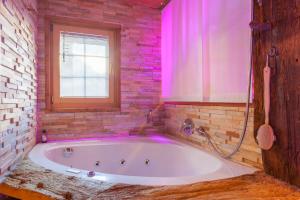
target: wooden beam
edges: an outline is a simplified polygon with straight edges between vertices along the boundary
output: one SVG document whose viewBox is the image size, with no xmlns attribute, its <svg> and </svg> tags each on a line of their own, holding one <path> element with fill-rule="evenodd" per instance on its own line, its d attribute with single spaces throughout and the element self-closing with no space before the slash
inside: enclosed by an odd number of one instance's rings
<svg viewBox="0 0 300 200">
<path fill-rule="evenodd" d="M 253 34 L 253 58 L 254 72 L 255 94 L 254 102 L 255 106 L 255 117 L 254 124 L 256 133 L 260 125 L 264 123 L 263 98 L 263 69 L 265 65 L 267 53 L 273 45 L 277 48 L 279 55 L 272 59 L 270 65 L 273 71 L 271 79 L 271 98 L 270 123 L 274 130 L 276 137 L 276 141 L 271 150 L 262 152 L 264 168 L 267 173 L 275 177 L 293 184 L 300 186 L 300 138 L 299 134 L 300 126 L 300 64 L 300 38 L 299 34 L 300 30 L 300 4 L 298 0 L 276 1 L 278 0 L 262 1 L 263 5 L 259 6 L 256 0 L 253 0 L 254 6 L 254 17 L 253 21 L 263 23 L 270 21 L 272 25 L 272 30 L 262 31 L 255 31 Z"/>
</svg>

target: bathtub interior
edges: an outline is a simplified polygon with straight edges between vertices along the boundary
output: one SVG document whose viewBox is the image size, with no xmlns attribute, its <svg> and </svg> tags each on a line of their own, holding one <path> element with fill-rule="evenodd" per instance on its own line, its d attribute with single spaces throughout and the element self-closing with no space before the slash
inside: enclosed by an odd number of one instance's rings
<svg viewBox="0 0 300 200">
<path fill-rule="evenodd" d="M 139 142 L 137 143 L 116 143 L 99 145 L 93 144 L 88 146 L 76 145 L 71 145 L 73 151 L 72 156 L 67 157 L 63 155 L 65 147 L 52 148 L 46 151 L 46 157 L 54 162 L 75 168 L 112 174 L 151 177 L 170 177 L 191 176 L 212 173 L 221 167 L 221 162 L 217 159 L 202 151 L 196 151 L 193 149 L 186 146 L 171 144 L 166 144 Z"/>
<path fill-rule="evenodd" d="M 252 173 L 257 170 L 251 167 L 247 167 L 218 157 L 198 148 L 176 140 L 160 136 L 156 137 L 133 137 L 106 139 L 87 141 L 69 141 L 40 144 L 36 145 L 33 150 L 29 153 L 29 158 L 35 163 L 45 168 L 67 175 L 88 179 L 94 179 L 114 183 L 132 184 L 157 186 L 158 185 L 177 185 L 188 184 L 202 181 L 217 180 Z M 64 152 L 67 147 L 73 150 L 71 155 L 66 156 Z M 90 170 L 96 172 L 94 177 L 88 177 L 87 174 Z M 120 164 L 123 159 L 125 164 Z M 100 165 L 95 165 L 98 160 Z M 144 162 L 148 160 L 148 165 Z M 74 169 L 74 173 L 69 171 Z"/>
</svg>

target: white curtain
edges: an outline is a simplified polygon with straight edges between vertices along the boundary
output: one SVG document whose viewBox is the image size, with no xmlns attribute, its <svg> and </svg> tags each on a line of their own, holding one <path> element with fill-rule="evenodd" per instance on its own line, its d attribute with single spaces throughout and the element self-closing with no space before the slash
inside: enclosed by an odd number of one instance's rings
<svg viewBox="0 0 300 200">
<path fill-rule="evenodd" d="M 217 102 L 244 102 L 246 99 L 249 65 L 250 65 L 250 51 L 251 31 L 248 24 L 251 20 L 251 0 L 172 0 L 163 11 L 162 16 L 162 98 L 166 101 L 194 101 Z"/>
<path fill-rule="evenodd" d="M 203 97 L 202 74 L 202 29 L 202 4 L 201 0 L 172 0 L 169 4 L 163 11 L 162 24 L 162 96 L 164 100 L 185 101 L 202 101 Z"/>
</svg>

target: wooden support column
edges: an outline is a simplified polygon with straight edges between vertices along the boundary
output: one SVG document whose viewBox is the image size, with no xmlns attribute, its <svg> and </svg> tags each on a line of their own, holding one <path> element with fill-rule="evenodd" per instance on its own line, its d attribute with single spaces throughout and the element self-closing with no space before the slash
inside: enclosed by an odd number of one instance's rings
<svg viewBox="0 0 300 200">
<path fill-rule="evenodd" d="M 263 71 L 266 61 L 266 55 L 272 46 L 277 47 L 278 55 L 275 59 L 271 59 L 270 65 L 272 68 L 273 74 L 271 78 L 271 98 L 270 123 L 273 128 L 276 135 L 276 142 L 271 150 L 262 152 L 264 168 L 267 173 L 275 177 L 293 184 L 300 186 L 300 0 L 263 0 L 260 7 L 257 0 L 253 0 L 254 6 L 254 17 L 253 22 L 258 23 L 262 23 L 271 22 L 271 30 L 255 29 L 253 36 L 253 49 L 252 53 L 253 57 L 255 94 L 255 118 L 254 122 L 255 130 L 255 136 L 260 125 L 264 123 L 263 98 Z"/>
</svg>

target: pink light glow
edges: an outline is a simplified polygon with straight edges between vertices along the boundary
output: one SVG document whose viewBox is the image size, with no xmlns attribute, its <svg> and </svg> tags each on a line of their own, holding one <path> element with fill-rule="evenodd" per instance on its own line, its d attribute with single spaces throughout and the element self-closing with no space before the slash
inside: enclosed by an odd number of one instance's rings
<svg viewBox="0 0 300 200">
<path fill-rule="evenodd" d="M 56 140 L 52 140 L 48 141 L 48 143 L 67 142 L 73 142 L 90 141 L 100 141 L 107 140 L 120 141 L 124 140 L 124 138 L 140 139 L 144 137 L 142 136 L 136 136 L 120 135 L 118 136 L 108 136 L 100 137 L 82 138 L 72 139 Z M 147 134 L 147 140 L 149 140 L 149 139 L 155 142 L 163 144 L 164 143 L 171 143 L 172 141 L 166 137 L 157 133 L 150 133 L 152 134 Z"/>
<path fill-rule="evenodd" d="M 206 76 L 209 76 L 209 87 L 205 94 L 205 98 L 209 101 L 223 101 L 244 102 L 246 98 L 248 79 L 248 73 L 250 65 L 250 53 L 251 30 L 248 23 L 251 21 L 251 0 L 241 0 L 205 0 L 205 14 L 203 19 L 206 21 L 204 29 L 206 38 L 204 38 L 206 46 L 202 47 L 206 50 L 206 55 L 204 55 L 204 66 L 210 70 Z"/>
<path fill-rule="evenodd" d="M 202 68 L 198 66 L 202 66 L 202 30 L 201 21 L 202 17 L 201 12 L 197 12 L 202 9 L 201 1 L 197 0 L 181 1 L 183 0 L 172 0 L 168 6 L 163 10 L 162 19 L 162 98 L 167 99 L 170 97 L 180 100 L 183 95 L 186 99 L 193 99 L 202 100 L 202 84 L 201 80 Z M 195 87 L 185 87 L 193 85 Z"/>
<path fill-rule="evenodd" d="M 251 31 L 248 24 L 251 20 L 251 0 L 191 0 L 187 1 L 177 0 L 172 0 L 163 11 L 162 16 L 162 99 L 169 100 L 224 102 L 244 102 L 246 98 L 248 72 L 250 61 L 250 51 Z"/>
</svg>

